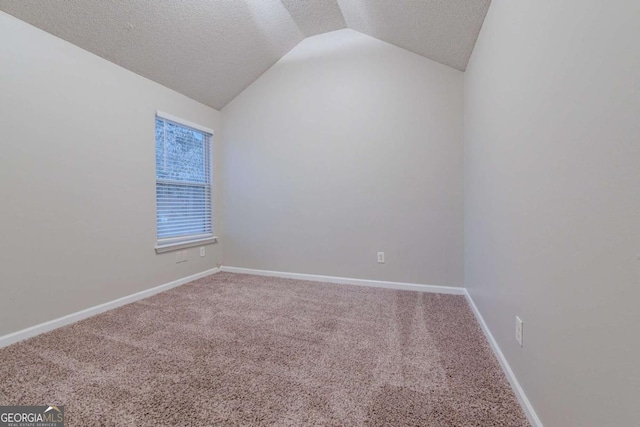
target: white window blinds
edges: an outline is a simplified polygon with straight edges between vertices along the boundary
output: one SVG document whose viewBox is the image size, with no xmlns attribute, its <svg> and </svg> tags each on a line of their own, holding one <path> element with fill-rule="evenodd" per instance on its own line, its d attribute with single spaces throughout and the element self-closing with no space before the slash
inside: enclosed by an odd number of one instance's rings
<svg viewBox="0 0 640 427">
<path fill-rule="evenodd" d="M 157 208 L 157 234 L 159 242 L 187 240 L 212 236 L 211 161 L 211 134 L 178 123 L 161 117 L 157 116 L 155 137 L 156 145 L 156 186 Z"/>
</svg>

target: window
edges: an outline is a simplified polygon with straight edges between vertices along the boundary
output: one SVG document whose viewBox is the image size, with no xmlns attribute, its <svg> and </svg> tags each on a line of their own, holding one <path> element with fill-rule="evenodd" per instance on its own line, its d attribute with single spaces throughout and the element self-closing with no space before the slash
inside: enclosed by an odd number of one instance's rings
<svg viewBox="0 0 640 427">
<path fill-rule="evenodd" d="M 181 123 L 164 114 L 156 116 L 155 148 L 156 172 L 157 232 L 158 244 L 155 251 L 162 252 L 162 248 L 174 248 L 179 245 L 186 247 L 188 242 L 212 239 L 212 210 L 211 133 L 197 127 Z"/>
</svg>

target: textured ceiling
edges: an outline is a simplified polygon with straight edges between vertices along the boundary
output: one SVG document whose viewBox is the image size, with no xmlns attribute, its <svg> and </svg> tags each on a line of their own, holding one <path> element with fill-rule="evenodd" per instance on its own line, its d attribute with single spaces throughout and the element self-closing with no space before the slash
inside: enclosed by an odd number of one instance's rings
<svg viewBox="0 0 640 427">
<path fill-rule="evenodd" d="M 346 28 L 345 20 L 342 14 L 341 9 L 336 0 L 280 0 L 286 8 L 304 36 L 307 37 L 327 32 Z"/>
<path fill-rule="evenodd" d="M 44 30 L 137 73 L 217 109 L 222 108 L 293 47 L 306 37 L 348 27 L 461 70 L 465 69 L 491 0 L 181 0 L 0 0 L 0 9 Z"/>
<path fill-rule="evenodd" d="M 462 71 L 465 70 L 491 0 L 338 0 L 348 27 L 360 32 L 390 43 Z"/>
</svg>

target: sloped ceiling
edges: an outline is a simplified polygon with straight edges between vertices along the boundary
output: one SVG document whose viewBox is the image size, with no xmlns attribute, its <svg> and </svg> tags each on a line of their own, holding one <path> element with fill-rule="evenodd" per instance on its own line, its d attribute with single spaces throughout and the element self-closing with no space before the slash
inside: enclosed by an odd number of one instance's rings
<svg viewBox="0 0 640 427">
<path fill-rule="evenodd" d="M 306 37 L 348 27 L 458 69 L 465 69 L 491 0 L 181 0 L 0 0 L 1 10 L 117 64 L 214 108 L 221 109 L 286 53 Z"/>
</svg>

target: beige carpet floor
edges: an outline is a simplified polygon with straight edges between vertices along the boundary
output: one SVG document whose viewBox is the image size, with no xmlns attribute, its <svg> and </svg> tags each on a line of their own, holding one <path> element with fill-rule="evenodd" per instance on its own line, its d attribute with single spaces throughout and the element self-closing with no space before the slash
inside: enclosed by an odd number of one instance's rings
<svg viewBox="0 0 640 427">
<path fill-rule="evenodd" d="M 220 273 L 11 346 L 0 349 L 0 404 L 64 405 L 68 426 L 159 426 L 251 425 L 298 426 L 529 426 L 464 297 L 320 283 L 225 273 Z"/>
</svg>

